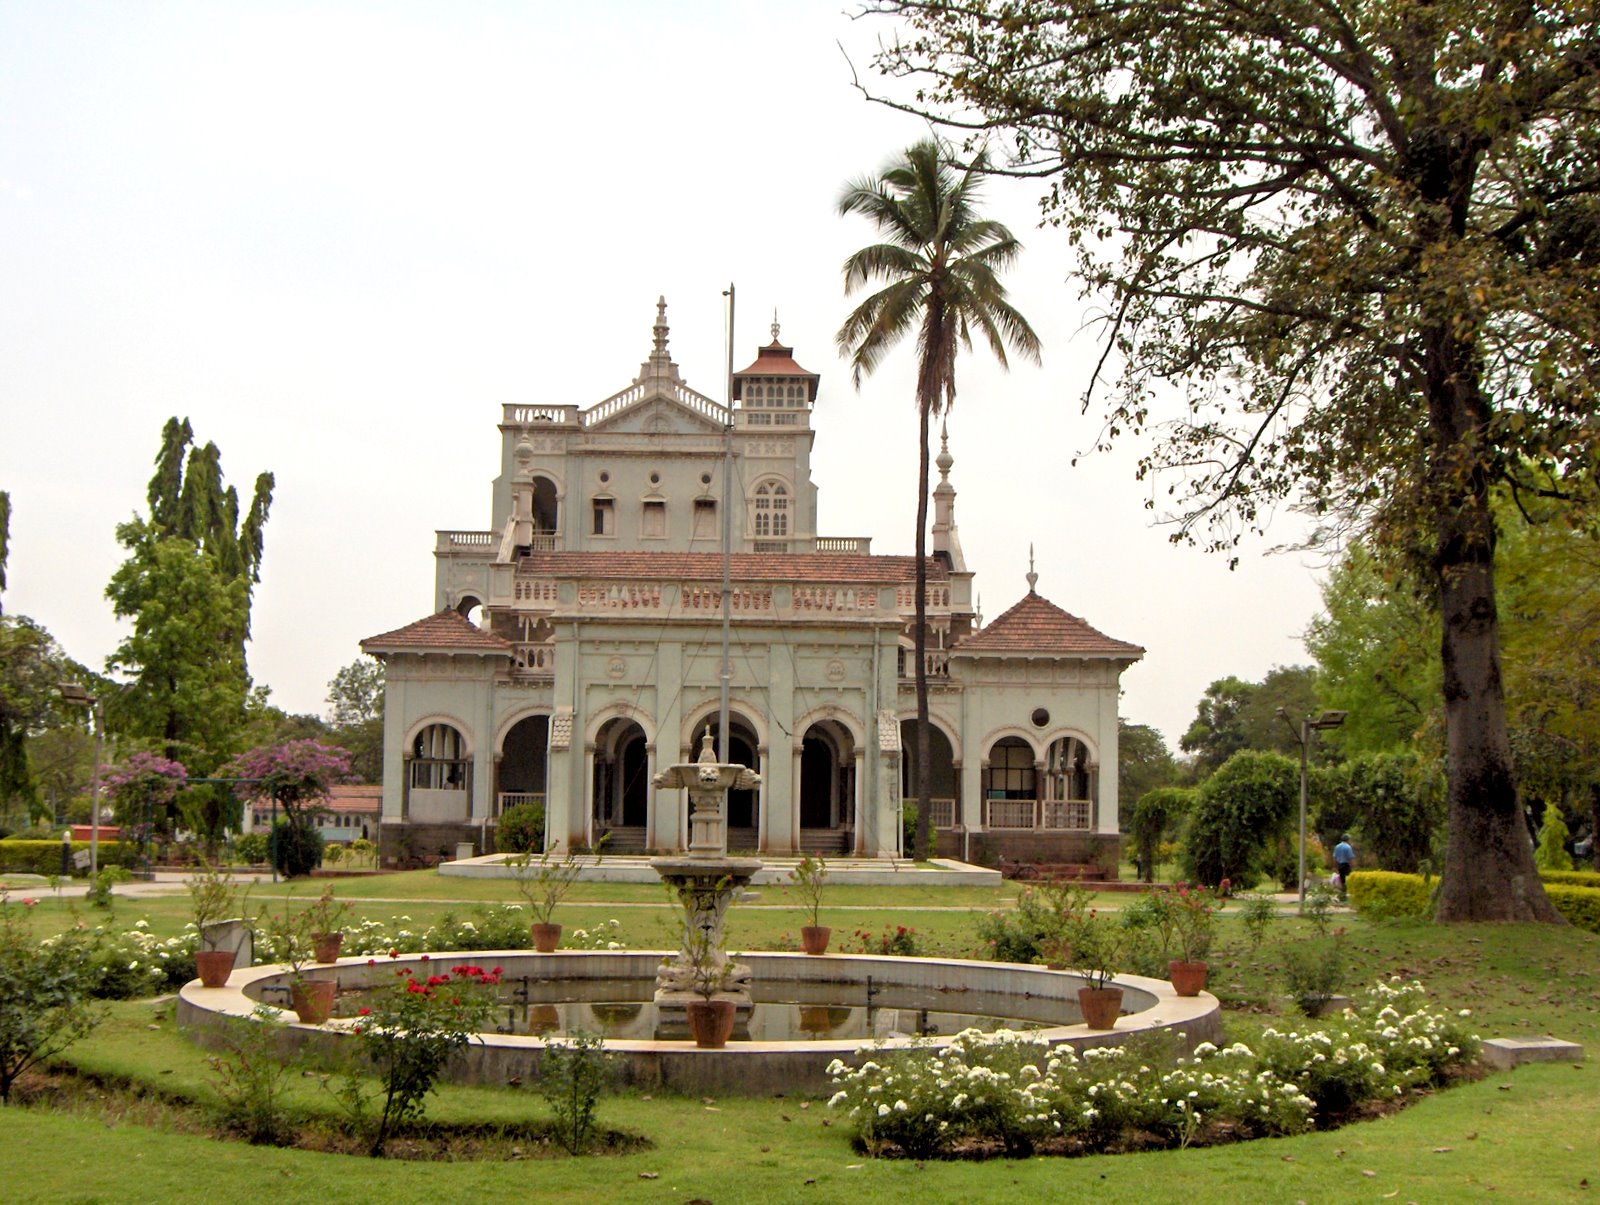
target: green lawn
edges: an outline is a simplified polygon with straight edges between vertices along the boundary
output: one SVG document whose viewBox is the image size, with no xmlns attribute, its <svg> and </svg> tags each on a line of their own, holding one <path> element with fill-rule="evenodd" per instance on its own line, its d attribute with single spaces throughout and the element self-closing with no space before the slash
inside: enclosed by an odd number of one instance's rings
<svg viewBox="0 0 1600 1205">
<path fill-rule="evenodd" d="M 101 1119 L 12 1109 L 0 1113 L 0 1195 L 9 1201 L 260 1200 L 263 1188 L 283 1200 L 372 1201 L 393 1194 L 526 1193 L 543 1200 L 834 1202 L 852 1199 L 946 1201 L 1054 1200 L 1163 1201 L 1192 1196 L 1241 1202 L 1332 1201 L 1589 1200 L 1600 1187 L 1600 1079 L 1593 1056 L 1600 1047 L 1600 938 L 1565 927 L 1374 924 L 1340 916 L 1360 978 L 1393 973 L 1419 978 L 1449 1007 L 1470 1007 L 1483 1036 L 1550 1032 L 1587 1044 L 1590 1062 L 1526 1068 L 1434 1095 L 1397 1115 L 1332 1132 L 1214 1149 L 1091 1158 L 925 1164 L 864 1159 L 849 1148 L 841 1119 L 830 1117 L 821 1101 L 608 1097 L 600 1121 L 648 1136 L 655 1149 L 621 1156 L 486 1163 L 415 1164 L 257 1148 Z M 211 1093 L 205 1057 L 174 1031 L 170 1006 L 146 1001 L 116 1005 L 107 1024 L 69 1054 L 84 1069 L 149 1084 L 160 1091 L 203 1100 Z M 1261 950 L 1251 950 L 1238 923 L 1226 918 L 1212 966 L 1232 1032 L 1245 1036 L 1283 1018 L 1271 974 L 1285 945 L 1312 936 L 1308 921 L 1278 920 Z M 973 947 L 975 916 L 1001 900 L 900 889 L 858 889 L 876 898 L 872 912 L 827 915 L 838 930 L 907 923 L 952 949 Z M 668 945 L 667 913 L 659 890 L 631 900 L 602 885 L 583 889 L 560 915 L 569 926 L 617 917 L 631 947 Z M 445 1087 L 431 1106 L 437 1117 L 507 1120 L 545 1115 L 535 1092 Z M 452 906 L 419 901 L 456 895 L 457 881 L 426 874 L 360 882 L 372 894 L 418 903 L 360 903 L 358 913 L 386 919 L 400 910 L 419 922 Z M 756 949 L 799 925 L 798 909 L 742 907 L 733 912 L 733 947 Z M 118 924 L 146 914 L 157 931 L 182 927 L 186 900 L 180 897 L 119 904 Z M 330 1109 L 327 1096 L 309 1078 L 295 1087 L 303 1108 Z M 37 919 L 41 928 L 69 921 L 69 909 L 46 901 Z M 511 899 L 459 892 L 458 915 L 484 899 Z M 782 889 L 765 889 L 760 903 L 782 905 Z M 404 879 L 404 892 L 379 888 Z"/>
</svg>

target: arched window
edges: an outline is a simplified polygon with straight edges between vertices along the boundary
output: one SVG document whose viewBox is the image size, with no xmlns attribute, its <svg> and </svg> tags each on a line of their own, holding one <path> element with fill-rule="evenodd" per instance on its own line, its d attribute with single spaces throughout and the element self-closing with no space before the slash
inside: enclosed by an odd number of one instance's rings
<svg viewBox="0 0 1600 1205">
<path fill-rule="evenodd" d="M 426 726 L 414 739 L 411 751 L 411 785 L 413 789 L 462 791 L 467 790 L 469 763 L 462 734 L 450 724 L 437 723 Z"/>
<path fill-rule="evenodd" d="M 789 534 L 789 498 L 786 486 L 780 482 L 764 482 L 757 486 L 753 499 L 754 521 L 754 534 L 756 538 L 785 537 Z"/>
</svg>

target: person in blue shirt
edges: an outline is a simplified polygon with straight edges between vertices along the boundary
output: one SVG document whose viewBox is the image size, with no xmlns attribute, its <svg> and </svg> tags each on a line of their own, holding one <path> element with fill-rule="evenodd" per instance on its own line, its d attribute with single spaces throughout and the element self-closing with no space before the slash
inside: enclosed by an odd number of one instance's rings
<svg viewBox="0 0 1600 1205">
<path fill-rule="evenodd" d="M 1347 879 L 1353 864 L 1353 852 L 1349 834 L 1344 834 L 1334 848 L 1333 855 L 1339 882 L 1340 899 L 1346 898 Z"/>
</svg>

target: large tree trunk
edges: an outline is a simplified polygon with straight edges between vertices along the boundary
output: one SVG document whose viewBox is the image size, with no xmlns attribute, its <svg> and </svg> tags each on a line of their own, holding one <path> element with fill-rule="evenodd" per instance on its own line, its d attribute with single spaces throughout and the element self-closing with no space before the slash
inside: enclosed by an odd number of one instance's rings
<svg viewBox="0 0 1600 1205">
<path fill-rule="evenodd" d="M 914 840 L 914 857 L 918 862 L 928 859 L 933 826 L 931 815 L 931 777 L 928 691 L 926 673 L 926 597 L 927 593 L 926 542 L 930 457 L 929 452 L 931 401 L 922 397 L 919 401 L 919 457 L 917 527 L 914 545 L 915 559 L 914 652 L 915 662 L 914 675 L 916 703 L 914 781 L 917 804 L 917 819 Z"/>
<path fill-rule="evenodd" d="M 1434 562 L 1439 597 L 1447 767 L 1448 843 L 1437 913 L 1438 921 L 1532 921 L 1566 923 L 1547 900 L 1534 860 L 1517 793 L 1505 713 L 1494 575 L 1494 522 L 1479 440 L 1491 413 L 1479 390 L 1471 352 L 1448 331 L 1436 330 L 1428 340 L 1426 384 L 1432 441 L 1429 470 L 1436 539 Z"/>
</svg>

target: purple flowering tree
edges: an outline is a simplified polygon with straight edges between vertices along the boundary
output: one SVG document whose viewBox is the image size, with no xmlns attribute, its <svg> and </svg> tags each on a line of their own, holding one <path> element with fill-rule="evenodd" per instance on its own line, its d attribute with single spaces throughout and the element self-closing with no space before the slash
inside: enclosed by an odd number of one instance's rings
<svg viewBox="0 0 1600 1205">
<path fill-rule="evenodd" d="M 218 774 L 250 781 L 239 784 L 238 793 L 247 803 L 260 800 L 275 800 L 288 830 L 287 851 L 273 853 L 274 861 L 290 875 L 306 873 L 320 862 L 320 840 L 314 824 L 333 785 L 350 779 L 351 753 L 342 748 L 307 739 L 256 748 L 235 757 Z"/>
<path fill-rule="evenodd" d="M 154 753 L 140 752 L 129 757 L 106 776 L 104 785 L 117 822 L 143 846 L 152 833 L 166 835 L 171 834 L 175 801 L 187 784 L 188 772 L 182 764 Z"/>
</svg>

